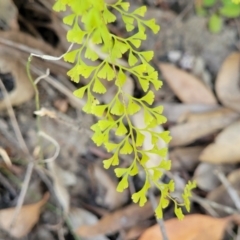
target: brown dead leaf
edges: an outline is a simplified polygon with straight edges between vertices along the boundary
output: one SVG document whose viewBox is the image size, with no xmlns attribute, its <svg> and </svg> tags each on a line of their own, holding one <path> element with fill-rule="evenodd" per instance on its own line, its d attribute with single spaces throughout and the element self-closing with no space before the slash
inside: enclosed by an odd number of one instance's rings
<svg viewBox="0 0 240 240">
<path fill-rule="evenodd" d="M 198 113 L 215 110 L 221 107 L 220 106 L 220 105 L 199 104 L 189 104 L 175 103 L 171 103 L 165 102 L 160 104 L 164 107 L 163 115 L 167 117 L 168 121 L 174 122 L 178 122 L 181 116 L 185 115 L 189 113 Z"/>
<path fill-rule="evenodd" d="M 213 105 L 217 104 L 216 98 L 215 97 L 211 91 L 198 79 L 194 76 L 174 66 L 175 65 L 161 63 L 159 66 L 164 78 L 177 96 L 182 102 L 187 103 L 194 103 L 213 104 Z"/>
<path fill-rule="evenodd" d="M 229 109 L 224 108 L 220 108 L 220 109 L 208 112 L 195 114 L 192 113 L 185 116 L 185 123 L 179 124 L 174 126 L 170 128 L 171 135 L 173 139 L 170 143 L 170 146 L 181 146 L 189 144 L 200 138 L 204 137 L 217 131 L 227 126 L 239 118 L 238 114 Z"/>
<path fill-rule="evenodd" d="M 15 30 L 19 29 L 18 21 L 17 20 L 18 14 L 18 10 L 16 6 L 15 5 L 12 0 L 1 0 L 0 3 L 0 21 L 3 28 L 9 30 L 9 29 L 13 29 Z"/>
<path fill-rule="evenodd" d="M 224 231 L 228 224 L 231 220 L 231 217 L 221 218 L 214 218 L 210 216 L 203 215 L 197 214 L 193 214 L 191 215 L 187 215 L 181 222 L 176 218 L 171 219 L 166 221 L 165 225 L 167 233 L 169 240 L 222 240 L 223 235 Z M 146 230 L 140 238 L 139 240 L 163 240 L 160 230 L 159 225 L 154 225 L 154 226 Z"/>
<path fill-rule="evenodd" d="M 215 142 L 207 146 L 203 151 L 200 156 L 200 160 L 206 162 L 217 164 L 224 163 L 233 163 L 240 162 L 240 121 L 237 121 L 226 128 L 220 133 L 218 135 L 215 140 Z"/>
<path fill-rule="evenodd" d="M 86 225 L 82 226 L 76 230 L 77 234 L 83 237 L 93 237 L 99 235 L 105 235 L 112 234 L 120 230 L 125 229 L 131 228 L 139 223 L 139 221 L 142 221 L 154 215 L 154 210 L 153 212 L 152 206 L 150 202 L 148 202 L 142 207 L 140 207 L 136 204 L 132 204 L 122 209 L 116 211 L 105 216 L 101 219 L 96 224 L 92 225 Z"/>
<path fill-rule="evenodd" d="M 228 56 L 224 62 L 218 74 L 216 82 L 216 92 L 222 104 L 236 111 L 240 112 L 240 90 L 239 86 L 240 72 L 240 54 L 239 52 L 235 52 Z"/>
<path fill-rule="evenodd" d="M 49 197 L 49 193 L 46 193 L 43 198 L 43 199 L 36 203 L 27 205 L 24 205 L 21 209 L 18 216 L 16 218 L 15 223 L 11 229 L 10 226 L 15 212 L 15 208 L 4 209 L 0 211 L 0 228 L 1 228 L 6 231 L 12 236 L 17 238 L 21 238 L 27 235 L 38 221 L 40 214 L 41 207 L 48 201 Z"/>
<path fill-rule="evenodd" d="M 195 168 L 199 161 L 199 156 L 203 149 L 203 147 L 197 146 L 195 147 L 189 147 L 181 148 L 177 148 L 171 151 L 170 150 L 169 157 L 172 162 L 172 170 L 175 171 L 180 170 L 193 171 L 194 167 Z"/>
<path fill-rule="evenodd" d="M 27 76 L 26 70 L 24 65 L 20 62 L 20 60 L 10 55 L 5 53 L 5 54 L 0 52 L 0 73 L 3 74 L 2 80 L 4 80 L 4 74 L 11 74 L 9 75 L 13 78 L 12 79 L 8 79 L 5 81 L 13 81 L 15 86 L 13 90 L 9 92 L 9 98 L 13 106 L 17 106 L 29 100 L 33 97 L 34 93 L 34 90 L 32 85 Z M 0 110 L 5 109 L 6 107 L 6 102 L 4 98 L 0 100 Z"/>
<path fill-rule="evenodd" d="M 220 181 L 214 172 L 215 168 L 216 170 L 216 165 L 211 164 L 207 163 L 200 163 L 196 169 L 194 173 L 194 179 L 196 182 L 198 187 L 201 189 L 205 191 L 209 191 L 213 190 L 220 185 Z"/>
</svg>

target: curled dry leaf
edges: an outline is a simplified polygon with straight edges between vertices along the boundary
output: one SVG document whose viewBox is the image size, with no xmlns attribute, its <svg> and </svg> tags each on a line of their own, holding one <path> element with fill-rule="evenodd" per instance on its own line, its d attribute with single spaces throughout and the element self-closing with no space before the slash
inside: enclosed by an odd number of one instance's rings
<svg viewBox="0 0 240 240">
<path fill-rule="evenodd" d="M 194 147 L 189 147 L 181 148 L 177 148 L 171 151 L 170 150 L 169 157 L 172 161 L 172 168 L 170 168 L 174 171 L 180 171 L 184 169 L 186 171 L 193 171 L 194 167 L 195 168 L 199 161 L 199 156 L 201 152 L 203 149 L 203 147 L 198 146 Z"/>
<path fill-rule="evenodd" d="M 218 105 L 200 104 L 189 104 L 175 103 L 171 103 L 165 102 L 160 104 L 164 107 L 163 114 L 163 115 L 167 117 L 168 121 L 173 122 L 178 122 L 181 116 L 185 115 L 189 113 L 199 113 L 215 110 L 221 107 Z"/>
<path fill-rule="evenodd" d="M 124 229 L 128 229 L 138 224 L 140 222 L 138 221 L 143 221 L 148 218 L 154 215 L 154 214 L 151 203 L 147 202 L 143 207 L 139 207 L 138 205 L 134 204 L 132 204 L 122 209 L 116 211 L 105 216 L 101 219 L 96 224 L 92 225 L 86 225 L 82 226 L 76 230 L 77 234 L 83 237 L 93 237 L 99 235 L 104 235 L 113 234 L 120 230 Z"/>
<path fill-rule="evenodd" d="M 197 214 L 193 214 L 191 215 L 187 215 L 181 222 L 176 218 L 171 219 L 166 221 L 165 224 L 167 234 L 170 240 L 222 240 L 223 234 L 224 236 L 224 231 L 227 226 L 232 219 L 231 217 L 221 218 L 214 218 L 210 216 L 203 215 Z M 154 226 L 146 230 L 140 238 L 139 240 L 163 240 L 160 230 L 159 225 L 154 225 Z"/>
<path fill-rule="evenodd" d="M 15 30 L 19 29 L 18 20 L 17 22 L 18 14 L 18 10 L 16 6 L 15 5 L 12 0 L 1 0 L 0 3 L 0 21 L 3 28 L 9 30 L 9 29 L 13 29 Z"/>
<path fill-rule="evenodd" d="M 188 114 L 185 118 L 186 122 L 172 127 L 170 129 L 171 135 L 173 139 L 170 143 L 170 146 L 181 146 L 189 144 L 200 138 L 204 137 L 217 131 L 227 126 L 239 118 L 239 114 L 236 113 L 229 109 L 224 108 L 220 108 L 220 109 L 203 113 L 193 114 Z"/>
<path fill-rule="evenodd" d="M 216 165 L 211 164 L 207 163 L 200 163 L 196 169 L 194 173 L 194 178 L 199 188 L 205 191 L 209 191 L 213 190 L 220 185 L 220 182 L 214 171 L 216 169 Z"/>
<path fill-rule="evenodd" d="M 221 133 L 219 133 L 215 140 L 215 142 L 207 146 L 203 151 L 200 156 L 200 160 L 206 162 L 217 164 L 226 163 L 235 163 L 240 162 L 240 133 L 239 135 L 240 129 L 240 121 L 237 121 L 223 130 Z"/>
<path fill-rule="evenodd" d="M 22 206 L 22 207 L 19 213 L 16 217 L 16 219 L 14 224 L 11 229 L 10 226 L 15 213 L 15 208 L 12 208 L 0 210 L 0 228 L 1 228 L 6 231 L 12 236 L 17 238 L 21 238 L 25 236 L 30 232 L 34 225 L 38 222 L 40 214 L 41 208 L 48 200 L 49 198 L 49 193 L 46 193 L 43 198 L 43 199 L 36 203 Z"/>
<path fill-rule="evenodd" d="M 9 92 L 9 98 L 12 105 L 13 106 L 17 106 L 29 100 L 33 97 L 34 93 L 34 90 L 32 85 L 27 76 L 26 70 L 24 64 L 21 63 L 20 60 L 8 54 L 0 52 L 0 77 L 4 84 L 7 89 L 8 84 L 10 86 L 12 91 Z M 1 110 L 6 108 L 6 102 L 4 98 L 0 100 L 0 110 Z M 14 88 L 12 89 L 11 85 L 12 86 L 13 84 Z"/>
<path fill-rule="evenodd" d="M 224 185 L 220 185 L 220 186 L 211 191 L 207 196 L 207 199 L 211 200 L 211 201 L 219 203 L 228 207 L 233 207 L 231 208 L 236 209 L 235 203 L 233 201 L 228 192 L 228 191 Z M 227 179 L 232 188 L 236 190 L 239 194 L 240 186 L 240 169 L 236 169 L 228 175 Z M 220 216 L 226 216 L 228 212 L 223 209 L 216 209 L 216 210 Z M 240 197 L 240 196 L 238 193 L 239 197 Z"/>
<path fill-rule="evenodd" d="M 216 82 L 216 92 L 218 97 L 222 104 L 236 111 L 240 112 L 240 89 L 239 85 L 240 81 L 240 53 L 236 52 L 228 56 L 224 62 L 218 74 Z"/>
<path fill-rule="evenodd" d="M 194 76 L 188 73 L 187 72 L 176 67 L 174 65 L 161 63 L 159 66 L 164 78 L 172 89 L 176 95 L 182 102 L 187 103 L 194 103 L 213 104 L 213 105 L 217 104 L 216 98 L 215 97 L 211 91 L 205 86 L 203 82 L 202 82 Z"/>
<path fill-rule="evenodd" d="M 117 183 L 114 178 L 111 178 L 109 174 L 104 170 L 96 165 L 94 165 L 94 176 L 96 180 L 96 182 L 103 186 L 105 190 L 105 193 L 103 197 L 103 202 L 110 210 L 115 209 L 123 205 L 128 199 L 128 191 L 123 191 L 125 192 L 120 193 L 116 191 L 117 185 Z"/>
<path fill-rule="evenodd" d="M 72 227 L 75 232 L 80 226 L 85 225 L 92 225 L 97 223 L 98 222 L 98 218 L 95 215 L 88 211 L 84 209 L 78 208 L 71 208 L 69 212 L 69 219 Z M 109 239 L 102 235 L 98 235 L 93 238 L 87 238 L 87 240 L 105 240 Z M 83 238 L 80 239 L 84 240 Z"/>
</svg>

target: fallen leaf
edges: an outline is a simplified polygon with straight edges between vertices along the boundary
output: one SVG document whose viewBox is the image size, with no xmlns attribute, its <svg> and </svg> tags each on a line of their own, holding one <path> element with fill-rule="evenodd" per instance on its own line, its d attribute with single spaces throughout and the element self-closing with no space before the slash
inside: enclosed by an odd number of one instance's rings
<svg viewBox="0 0 240 240">
<path fill-rule="evenodd" d="M 12 0 L 1 0 L 0 3 L 0 18 L 1 26 L 5 29 L 9 30 L 10 29 L 18 30 L 19 29 L 18 20 L 18 10 L 16 6 L 15 5 Z"/>
<path fill-rule="evenodd" d="M 176 125 L 170 128 L 172 139 L 169 146 L 183 146 L 191 143 L 198 139 L 199 139 L 213 133 L 227 126 L 239 118 L 238 114 L 229 109 L 224 108 L 220 108 L 220 109 L 212 111 L 201 113 L 194 114 L 192 113 L 184 117 L 186 122 L 181 124 Z"/>
<path fill-rule="evenodd" d="M 120 193 L 116 191 L 117 185 L 117 183 L 115 179 L 110 177 L 108 173 L 104 170 L 96 165 L 94 165 L 94 172 L 93 172 L 95 179 L 97 183 L 104 187 L 104 196 L 98 196 L 103 198 L 103 202 L 105 206 L 112 210 L 117 208 L 123 205 L 128 199 L 128 191 L 123 191 L 125 192 Z"/>
<path fill-rule="evenodd" d="M 221 218 L 214 218 L 210 216 L 203 215 L 197 214 L 193 214 L 191 215 L 187 215 L 181 222 L 176 218 L 171 219 L 166 221 L 165 224 L 166 230 L 169 240 L 222 240 L 223 235 L 224 231 L 228 224 L 231 220 L 231 217 Z M 139 240 L 163 240 L 160 230 L 159 224 L 154 226 L 146 230 L 140 238 Z"/>
<path fill-rule="evenodd" d="M 19 213 L 16 218 L 15 223 L 12 227 L 13 228 L 10 228 L 11 222 L 12 224 L 12 219 L 15 213 L 15 208 L 4 209 L 0 210 L 0 228 L 1 228 L 6 231 L 12 236 L 17 238 L 21 238 L 25 236 L 30 232 L 34 225 L 38 222 L 40 214 L 41 208 L 48 200 L 49 198 L 49 193 L 46 193 L 43 198 L 43 199 L 36 203 L 22 206 L 22 207 Z"/>
<path fill-rule="evenodd" d="M 189 113 L 199 113 L 209 111 L 216 110 L 221 107 L 220 106 L 220 105 L 199 104 L 192 104 L 178 103 L 174 103 L 164 102 L 160 104 L 164 107 L 163 114 L 163 115 L 167 117 L 168 121 L 173 122 L 178 122 L 181 116 L 182 116 Z"/>
<path fill-rule="evenodd" d="M 193 146 L 195 147 L 176 148 L 169 153 L 169 158 L 170 158 L 172 162 L 172 166 L 171 170 L 174 171 L 179 171 L 183 170 L 188 171 L 193 171 L 194 167 L 195 168 L 199 161 L 199 156 L 203 149 L 203 147 L 197 146 Z"/>
<path fill-rule="evenodd" d="M 203 190 L 205 191 L 209 191 L 213 190 L 220 185 L 220 181 L 214 172 L 217 166 L 212 164 L 206 163 L 200 163 L 196 169 L 194 173 L 194 179 L 196 182 L 198 187 Z"/>
<path fill-rule="evenodd" d="M 226 58 L 218 74 L 216 82 L 216 92 L 218 97 L 222 104 L 236 111 L 240 112 L 240 90 L 239 86 L 240 72 L 240 53 L 238 52 L 234 52 Z"/>
<path fill-rule="evenodd" d="M 10 101 L 13 106 L 17 106 L 20 105 L 25 102 L 30 100 L 33 96 L 34 94 L 34 90 L 32 85 L 27 76 L 26 70 L 24 65 L 20 62 L 20 60 L 14 57 L 14 59 L 11 55 L 2 53 L 0 51 L 0 76 L 3 75 L 1 78 L 4 83 L 5 87 L 11 80 L 14 87 L 12 91 L 10 91 L 8 95 Z M 0 100 L 0 110 L 5 109 L 6 105 L 5 98 L 1 99 Z M 6 75 L 7 74 L 12 77 L 11 78 L 11 79 L 8 78 L 4 79 L 4 75 Z"/>
<path fill-rule="evenodd" d="M 77 229 L 76 232 L 79 235 L 83 237 L 93 237 L 97 235 L 104 235 L 113 234 L 120 230 L 125 229 L 131 228 L 139 223 L 139 221 L 143 221 L 154 215 L 154 212 L 152 206 L 150 202 L 148 202 L 142 207 L 140 207 L 136 204 L 132 204 L 122 209 L 116 211 L 105 216 L 101 219 L 96 224 L 92 225 L 84 225 Z"/>
<path fill-rule="evenodd" d="M 176 95 L 182 102 L 187 103 L 194 103 L 213 104 L 213 105 L 217 104 L 216 98 L 215 97 L 213 93 L 205 86 L 203 82 L 202 82 L 194 76 L 174 66 L 175 65 L 161 63 L 159 66 L 164 78 L 172 89 Z"/>
<path fill-rule="evenodd" d="M 92 225 L 98 222 L 98 218 L 95 215 L 88 211 L 84 209 L 80 208 L 71 208 L 68 215 L 69 215 L 69 219 L 72 227 L 75 232 L 80 226 L 88 224 L 89 225 Z M 99 235 L 92 238 L 86 238 L 89 240 L 106 240 L 109 238 L 107 238 L 103 235 Z M 84 240 L 83 238 L 80 239 Z"/>
<path fill-rule="evenodd" d="M 224 163 L 235 163 L 240 162 L 240 133 L 239 135 L 240 129 L 240 121 L 237 121 L 224 129 L 221 133 L 219 133 L 215 140 L 215 142 L 207 146 L 203 151 L 200 156 L 200 160 L 206 162 L 217 164 Z"/>
</svg>

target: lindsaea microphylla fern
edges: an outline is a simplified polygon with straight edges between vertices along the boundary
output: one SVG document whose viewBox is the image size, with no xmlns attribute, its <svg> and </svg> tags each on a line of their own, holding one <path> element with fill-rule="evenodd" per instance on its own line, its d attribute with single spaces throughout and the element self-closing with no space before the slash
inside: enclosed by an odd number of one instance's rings
<svg viewBox="0 0 240 240">
<path fill-rule="evenodd" d="M 117 187 L 117 191 L 121 192 L 128 187 L 128 177 L 137 175 L 141 166 L 145 172 L 146 178 L 142 189 L 132 195 L 132 201 L 142 206 L 147 202 L 146 194 L 153 183 L 160 190 L 161 194 L 159 203 L 155 211 L 158 219 L 163 217 L 162 209 L 166 208 L 172 199 L 175 205 L 175 213 L 179 219 L 183 218 L 182 208 L 184 205 L 189 212 L 190 204 L 191 189 L 195 187 L 195 183 L 188 182 L 182 195 L 183 203 L 179 203 L 169 195 L 174 191 L 174 183 L 172 179 L 168 184 L 159 183 L 159 180 L 165 171 L 171 169 L 171 161 L 163 158 L 167 156 L 167 148 L 159 149 L 157 145 L 158 140 L 163 139 L 167 144 L 171 138 L 168 131 L 157 133 L 151 130 L 155 127 L 166 122 L 166 118 L 162 114 L 163 106 L 151 107 L 154 101 L 154 92 L 149 89 L 151 83 L 157 91 L 162 86 L 162 82 L 158 78 L 158 72 L 148 63 L 153 57 L 153 51 L 139 51 L 140 43 L 147 38 L 145 31 L 147 27 L 157 34 L 160 28 L 156 23 L 154 19 L 148 20 L 144 20 L 143 18 L 147 9 L 143 6 L 129 13 L 130 3 L 119 0 L 111 5 L 102 0 L 57 0 L 52 8 L 56 11 L 65 11 L 69 6 L 71 14 L 63 18 L 63 22 L 71 27 L 67 34 L 67 39 L 70 43 L 79 44 L 78 48 L 65 54 L 64 59 L 67 62 L 73 63 L 73 68 L 66 73 L 74 82 L 79 83 L 81 78 L 90 79 L 88 83 L 74 92 L 74 95 L 80 98 L 86 96 L 87 100 L 85 105 L 82 110 L 87 113 L 99 117 L 98 122 L 91 127 L 94 133 L 92 137 L 93 142 L 98 146 L 104 145 L 108 152 L 113 152 L 112 157 L 103 161 L 104 166 L 107 170 L 110 166 L 119 166 L 119 155 L 131 154 L 133 160 L 129 167 L 125 168 L 115 168 L 116 177 L 122 178 Z M 137 79 L 145 94 L 142 98 L 136 98 L 124 92 L 122 88 L 125 83 L 127 78 L 127 74 L 130 74 Z M 113 12 L 119 12 L 126 28 L 126 32 L 135 32 L 129 37 L 125 38 L 114 35 L 108 29 L 108 24 L 116 21 L 116 17 Z M 113 81 L 117 90 L 115 95 L 109 103 L 102 104 L 98 101 L 97 94 L 106 94 L 107 90 L 102 81 Z M 130 117 L 140 111 L 143 108 L 144 116 L 144 120 L 146 127 L 142 129 L 135 127 Z M 149 168 L 145 165 L 149 160 L 148 153 L 156 154 L 163 159 L 158 166 Z M 108 56 L 102 61 L 96 62 L 99 58 L 98 54 L 89 47 L 89 42 L 101 46 L 101 51 Z M 151 133 L 153 148 L 146 150 L 141 149 L 145 139 L 144 132 Z M 118 143 L 110 141 L 110 131 L 114 131 L 116 136 L 121 138 Z M 119 60 L 123 57 L 123 53 L 128 59 L 128 67 L 121 65 Z M 82 56 L 92 61 L 92 64 L 86 64 Z M 124 125 L 127 123 L 128 128 Z"/>
</svg>

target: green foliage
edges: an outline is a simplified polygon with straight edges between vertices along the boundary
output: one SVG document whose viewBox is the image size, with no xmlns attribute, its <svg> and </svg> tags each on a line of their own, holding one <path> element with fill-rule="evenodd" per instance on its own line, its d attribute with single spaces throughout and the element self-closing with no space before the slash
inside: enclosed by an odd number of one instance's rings
<svg viewBox="0 0 240 240">
<path fill-rule="evenodd" d="M 129 167 L 123 168 L 115 168 L 116 175 L 120 180 L 116 190 L 121 192 L 128 188 L 128 180 L 130 176 L 138 175 L 140 167 L 144 170 L 146 175 L 145 183 L 140 190 L 132 195 L 132 200 L 142 206 L 146 203 L 147 199 L 146 197 L 148 189 L 154 184 L 161 192 L 161 198 L 158 206 L 156 210 L 156 216 L 162 218 L 162 209 L 166 208 L 169 204 L 171 199 L 174 201 L 176 214 L 181 220 L 183 216 L 181 206 L 185 205 L 188 211 L 190 204 L 189 197 L 191 196 L 190 191 L 195 184 L 190 183 L 185 190 L 183 196 L 184 203 L 179 203 L 172 199 L 170 194 L 174 191 L 174 183 L 172 180 L 167 184 L 160 184 L 159 181 L 165 171 L 171 170 L 171 161 L 166 158 L 167 152 L 166 148 L 159 148 L 157 144 L 160 139 L 168 143 L 171 139 L 168 131 L 158 133 L 151 130 L 158 125 L 164 123 L 168 120 L 162 115 L 163 106 L 152 107 L 155 96 L 153 91 L 149 89 L 151 85 L 157 90 L 162 86 L 162 82 L 158 78 L 158 73 L 149 63 L 153 57 L 153 51 L 141 51 L 137 50 L 141 45 L 142 41 L 147 39 L 145 31 L 148 27 L 155 34 L 159 31 L 160 27 L 156 24 L 154 19 L 146 20 L 143 18 L 146 12 L 147 8 L 143 6 L 129 13 L 130 3 L 119 0 L 113 4 L 108 4 L 101 0 L 57 0 L 53 8 L 56 11 L 65 11 L 69 6 L 71 13 L 63 19 L 63 22 L 71 27 L 67 34 L 67 41 L 78 44 L 78 48 L 69 52 L 64 56 L 64 60 L 68 62 L 73 63 L 73 67 L 67 73 L 71 80 L 77 83 L 83 78 L 90 79 L 88 83 L 74 92 L 74 95 L 79 98 L 86 97 L 87 101 L 82 110 L 89 114 L 93 114 L 99 118 L 98 122 L 91 126 L 93 133 L 92 140 L 98 146 L 104 146 L 108 152 L 112 152 L 113 156 L 103 161 L 104 167 L 107 169 L 113 166 L 118 166 L 120 161 L 120 156 L 131 154 L 133 160 Z M 122 88 L 125 83 L 127 78 L 127 73 L 135 76 L 138 80 L 145 94 L 142 98 L 136 98 L 124 92 Z M 116 21 L 115 12 L 119 12 L 124 23 L 127 32 L 135 32 L 127 38 L 119 37 L 109 32 L 108 28 L 108 24 Z M 99 94 L 104 94 L 108 91 L 105 85 L 105 81 L 112 81 L 117 90 L 113 99 L 108 103 L 104 104 L 100 104 L 97 98 Z M 142 129 L 135 127 L 132 122 L 131 116 L 139 112 L 143 108 L 144 120 L 146 127 Z M 101 62 L 97 61 L 99 57 L 89 46 L 89 42 L 99 45 L 102 51 L 107 57 Z M 150 159 L 148 154 L 155 154 L 163 159 L 158 166 L 149 168 L 147 164 Z M 145 138 L 144 132 L 151 135 L 153 147 L 147 150 L 142 149 Z M 120 139 L 118 143 L 110 141 L 110 132 L 114 131 L 115 135 Z M 119 60 L 123 57 L 123 53 L 127 57 L 128 67 L 121 65 Z M 86 65 L 82 56 L 92 61 L 92 64 Z"/>
<path fill-rule="evenodd" d="M 227 19 L 236 18 L 240 16 L 240 5 L 235 5 L 239 3 L 240 3 L 240 0 L 203 0 L 202 4 L 197 4 L 196 7 L 196 11 L 198 15 L 203 16 L 207 16 L 209 11 L 210 16 L 208 24 L 209 30 L 213 33 L 217 33 L 221 31 L 223 25 L 224 19 Z"/>
</svg>

